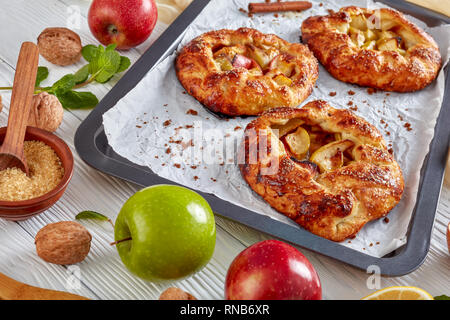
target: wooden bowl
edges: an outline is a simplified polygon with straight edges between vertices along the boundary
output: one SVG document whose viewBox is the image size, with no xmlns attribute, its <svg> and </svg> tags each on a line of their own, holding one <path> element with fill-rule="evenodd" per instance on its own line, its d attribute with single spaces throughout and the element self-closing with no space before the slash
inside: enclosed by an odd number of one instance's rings
<svg viewBox="0 0 450 320">
<path fill-rule="evenodd" d="M 9 220 L 17 221 L 20 220 L 25 220 L 46 210 L 58 201 L 65 191 L 68 184 L 73 174 L 73 168 L 74 162 L 72 153 L 70 149 L 64 141 L 55 135 L 44 130 L 32 127 L 27 127 L 25 137 L 25 141 L 42 141 L 53 149 L 60 159 L 64 170 L 64 175 L 58 185 L 51 191 L 39 197 L 28 200 L 18 201 L 0 201 L 0 217 Z M 3 141 L 6 133 L 6 127 L 0 128 L 0 145 Z"/>
</svg>

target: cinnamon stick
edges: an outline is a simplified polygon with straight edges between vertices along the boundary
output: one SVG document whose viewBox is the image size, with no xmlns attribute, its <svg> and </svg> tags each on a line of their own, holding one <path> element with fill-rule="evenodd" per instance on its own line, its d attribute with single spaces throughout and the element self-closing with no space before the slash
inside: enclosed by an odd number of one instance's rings
<svg viewBox="0 0 450 320">
<path fill-rule="evenodd" d="M 312 7 L 312 3 L 308 1 L 289 1 L 285 2 L 279 2 L 267 3 L 268 2 L 261 3 L 249 3 L 248 9 L 250 14 L 258 13 L 271 12 L 294 11 L 303 11 L 308 9 Z"/>
</svg>

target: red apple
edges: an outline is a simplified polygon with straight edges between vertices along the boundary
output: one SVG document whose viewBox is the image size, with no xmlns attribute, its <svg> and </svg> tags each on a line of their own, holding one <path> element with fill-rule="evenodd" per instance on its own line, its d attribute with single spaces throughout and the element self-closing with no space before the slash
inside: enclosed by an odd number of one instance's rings
<svg viewBox="0 0 450 320">
<path fill-rule="evenodd" d="M 107 45 L 115 43 L 118 49 L 128 49 L 137 46 L 146 40 L 150 35 L 153 30 L 157 20 L 157 8 L 154 0 L 94 0 L 91 5 L 88 15 L 88 21 L 91 32 L 102 44 Z"/>
<path fill-rule="evenodd" d="M 225 298 L 228 300 L 320 300 L 322 297 L 322 292 L 320 280 L 314 268 L 304 255 L 295 248 L 283 242 L 275 240 L 267 240 L 254 244 L 239 254 L 232 262 L 227 273 L 225 287 Z"/>
</svg>

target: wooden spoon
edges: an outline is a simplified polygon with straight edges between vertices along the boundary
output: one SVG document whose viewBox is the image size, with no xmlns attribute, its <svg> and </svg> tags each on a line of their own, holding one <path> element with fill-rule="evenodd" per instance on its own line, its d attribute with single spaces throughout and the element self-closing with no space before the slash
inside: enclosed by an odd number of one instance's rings
<svg viewBox="0 0 450 320">
<path fill-rule="evenodd" d="M 29 175 L 28 167 L 25 160 L 23 147 L 25 134 L 30 111 L 35 86 L 39 54 L 38 48 L 34 43 L 28 42 L 24 42 L 21 48 L 17 64 L 12 93 L 9 113 L 8 124 L 6 135 L 0 150 L 0 171 L 9 168 L 17 167 Z"/>
<path fill-rule="evenodd" d="M 58 291 L 39 288 L 22 283 L 8 277 L 0 273 L 0 300 L 89 300 L 88 298 L 65 292 Z"/>
</svg>

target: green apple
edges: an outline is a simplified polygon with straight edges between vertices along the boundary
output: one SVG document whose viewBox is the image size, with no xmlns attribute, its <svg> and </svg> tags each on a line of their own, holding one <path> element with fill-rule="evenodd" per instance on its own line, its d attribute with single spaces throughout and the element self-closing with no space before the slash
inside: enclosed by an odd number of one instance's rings
<svg viewBox="0 0 450 320">
<path fill-rule="evenodd" d="M 172 185 L 158 185 L 143 189 L 132 196 L 123 206 L 117 218 L 115 225 L 115 238 L 117 242 L 117 249 L 124 264 L 130 271 L 139 277 L 150 281 L 183 278 L 198 271 L 208 263 L 214 251 L 216 235 L 214 215 L 207 201 L 197 193 L 189 189 Z"/>
</svg>

